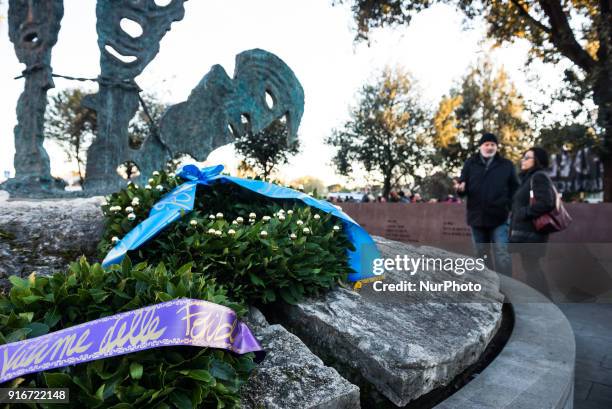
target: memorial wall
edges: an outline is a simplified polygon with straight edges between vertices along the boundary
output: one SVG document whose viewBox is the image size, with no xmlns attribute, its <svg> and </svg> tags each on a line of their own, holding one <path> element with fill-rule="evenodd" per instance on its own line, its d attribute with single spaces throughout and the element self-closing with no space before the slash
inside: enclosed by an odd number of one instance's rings
<svg viewBox="0 0 612 409">
<path fill-rule="evenodd" d="M 541 264 L 549 281 L 554 283 L 563 293 L 575 293 L 585 297 L 612 294 L 612 203 L 589 204 L 585 203 L 568 203 L 564 205 L 574 220 L 567 230 L 550 235 L 550 243 L 542 248 Z M 473 255 L 470 229 L 465 220 L 465 204 L 439 203 L 341 203 L 341 208 L 353 218 L 371 234 L 419 246 L 433 246 L 468 255 Z M 526 277 L 518 254 L 513 254 L 513 277 L 520 279 Z"/>
</svg>

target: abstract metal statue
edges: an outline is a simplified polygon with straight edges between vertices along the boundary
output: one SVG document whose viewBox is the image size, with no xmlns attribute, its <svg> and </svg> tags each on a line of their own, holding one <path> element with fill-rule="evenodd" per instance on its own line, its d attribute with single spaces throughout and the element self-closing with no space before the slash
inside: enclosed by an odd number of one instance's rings
<svg viewBox="0 0 612 409">
<path fill-rule="evenodd" d="M 220 65 L 213 66 L 192 91 L 187 100 L 172 106 L 162 116 L 160 126 L 160 138 L 150 138 L 145 142 L 140 150 L 128 150 L 130 155 L 121 159 L 133 162 L 140 168 L 141 180 L 146 179 L 153 170 L 162 168 L 167 161 L 179 154 L 187 154 L 202 162 L 212 150 L 232 142 L 234 138 L 250 132 L 256 133 L 268 127 L 273 121 L 285 117 L 290 139 L 295 139 L 304 108 L 304 94 L 302 86 L 293 72 L 280 58 L 264 50 L 255 49 L 240 53 L 236 58 L 234 78 L 230 78 Z"/>
<path fill-rule="evenodd" d="M 155 56 L 159 50 L 159 42 L 174 21 L 182 20 L 184 13 L 184 0 L 173 0 L 166 5 L 157 5 L 157 0 L 98 0 L 96 8 L 98 43 L 101 54 L 100 60 L 101 68 L 98 93 L 87 97 L 83 104 L 97 112 L 98 134 L 88 151 L 87 160 L 85 188 L 93 192 L 105 193 L 120 188 L 124 183 L 117 173 L 117 167 L 123 163 L 128 149 L 128 124 L 138 109 L 139 97 L 139 89 L 134 80 Z M 127 22 L 140 28 L 139 33 L 129 33 L 123 28 Z"/>
<path fill-rule="evenodd" d="M 285 117 L 290 139 L 295 139 L 304 108 L 304 92 L 293 71 L 276 55 L 260 49 L 249 50 L 237 55 L 234 75 L 231 79 L 220 65 L 213 66 L 192 91 L 188 99 L 169 108 L 162 117 L 158 130 L 137 149 L 130 147 L 128 125 L 138 109 L 140 91 L 135 79 L 158 53 L 160 41 L 173 22 L 184 18 L 184 0 L 149 0 L 98 0 L 96 7 L 98 42 L 101 69 L 98 93 L 85 97 L 83 104 L 97 112 L 97 135 L 87 154 L 85 189 L 88 194 L 105 194 L 120 189 L 125 183 L 116 170 L 123 164 L 133 163 L 139 168 L 143 182 L 153 170 L 162 168 L 166 162 L 181 153 L 204 161 L 210 152 L 249 132 L 260 132 L 276 120 Z M 9 16 L 10 36 L 20 60 L 26 64 L 26 89 L 20 99 L 17 111 L 19 124 L 15 129 L 16 147 L 15 164 L 17 180 L 28 180 L 38 188 L 52 185 L 48 157 L 42 146 L 46 91 L 53 86 L 49 52 L 56 41 L 63 12 L 62 0 L 10 0 Z"/>
<path fill-rule="evenodd" d="M 15 178 L 8 181 L 3 187 L 11 191 L 24 192 L 38 192 L 51 191 L 55 188 L 64 188 L 51 177 L 49 158 L 43 146 L 44 138 L 44 116 L 47 103 L 47 91 L 54 86 L 50 64 L 52 48 L 56 43 L 63 13 L 63 0 L 10 0 L 8 16 L 10 41 L 13 42 L 16 54 L 20 62 L 26 65 L 23 75 L 25 82 L 24 90 L 17 103 L 17 124 L 14 130 L 15 144 L 15 154 L 14 158 Z"/>
</svg>

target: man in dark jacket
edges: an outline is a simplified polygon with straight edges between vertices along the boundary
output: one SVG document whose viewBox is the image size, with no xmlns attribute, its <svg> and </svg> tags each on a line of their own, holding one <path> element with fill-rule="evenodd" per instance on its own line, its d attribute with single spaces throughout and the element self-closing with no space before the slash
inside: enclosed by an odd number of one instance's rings
<svg viewBox="0 0 612 409">
<path fill-rule="evenodd" d="M 479 144 L 479 152 L 467 160 L 464 165 L 459 180 L 455 183 L 455 188 L 460 195 L 467 196 L 467 224 L 472 228 L 472 237 L 478 257 L 483 257 L 488 253 L 489 243 L 494 243 L 495 265 L 495 270 L 506 275 L 512 275 L 511 258 L 507 249 L 508 237 L 508 218 L 513 196 L 519 185 L 517 174 L 513 163 L 499 154 L 497 137 L 491 133 L 485 133 L 481 138 Z"/>
</svg>

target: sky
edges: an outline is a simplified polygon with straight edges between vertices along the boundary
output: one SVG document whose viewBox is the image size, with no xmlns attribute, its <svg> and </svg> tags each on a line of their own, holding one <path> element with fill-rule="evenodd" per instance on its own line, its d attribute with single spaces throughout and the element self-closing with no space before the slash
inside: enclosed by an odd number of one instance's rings
<svg viewBox="0 0 612 409">
<path fill-rule="evenodd" d="M 361 86 L 374 78 L 386 65 L 402 67 L 411 73 L 417 81 L 425 105 L 434 109 L 443 95 L 465 74 L 470 65 L 489 52 L 491 44 L 483 41 L 485 27 L 477 21 L 469 31 L 462 26 L 462 15 L 449 6 L 437 5 L 417 15 L 409 27 L 375 30 L 370 45 L 354 42 L 354 25 L 350 11 L 347 6 L 331 7 L 331 0 L 225 0 L 221 2 L 192 0 L 185 3 L 185 18 L 174 23 L 161 42 L 159 53 L 136 80 L 144 91 L 156 93 L 164 102 L 175 103 L 185 100 L 192 89 L 214 64 L 221 64 L 231 77 L 233 72 L 235 56 L 242 51 L 254 48 L 262 48 L 276 54 L 292 68 L 305 90 L 305 109 L 298 135 L 302 145 L 302 152 L 280 169 L 280 177 L 288 181 L 303 176 L 313 176 L 322 179 L 326 185 L 334 183 L 361 184 L 365 174 L 355 173 L 353 182 L 336 174 L 331 163 L 333 149 L 323 144 L 324 139 L 347 120 L 352 105 Z M 54 73 L 83 77 L 96 77 L 99 73 L 99 55 L 95 25 L 95 0 L 64 0 L 64 15 L 58 41 L 51 54 Z M 18 62 L 8 36 L 7 19 L 0 20 L 0 170 L 0 176 L 6 170 L 13 171 L 15 111 L 17 100 L 23 88 L 23 80 L 13 80 L 25 67 Z M 528 47 L 524 42 L 494 49 L 490 54 L 495 65 L 506 69 L 519 90 L 527 97 L 539 98 L 540 91 L 529 82 L 523 67 Z M 44 142 L 51 159 L 51 170 L 53 175 L 65 175 L 72 166 L 54 143 Z M 560 86 L 560 68 L 539 64 L 530 70 L 529 76 L 537 75 L 553 89 Z M 234 173 L 238 161 L 230 145 L 210 153 L 207 163 L 221 163 Z M 84 84 L 56 78 L 55 87 L 49 94 Z M 6 5 L 0 6 L 0 15 L 7 16 Z M 94 84 L 86 84 L 94 92 Z"/>
</svg>

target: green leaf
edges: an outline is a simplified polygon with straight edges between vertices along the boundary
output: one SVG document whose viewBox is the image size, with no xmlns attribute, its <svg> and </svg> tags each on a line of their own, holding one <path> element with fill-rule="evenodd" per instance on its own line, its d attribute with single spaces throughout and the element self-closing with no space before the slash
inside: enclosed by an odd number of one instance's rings
<svg viewBox="0 0 612 409">
<path fill-rule="evenodd" d="M 185 374 L 190 378 L 203 382 L 211 384 L 215 384 L 215 378 L 208 371 L 199 369 L 194 370 L 186 371 L 181 371 L 181 373 L 186 372 Z"/>
<path fill-rule="evenodd" d="M 183 391 L 176 390 L 169 395 L 169 399 L 177 408 L 182 409 L 192 409 L 193 407 L 191 400 Z"/>
<path fill-rule="evenodd" d="M 232 366 L 225 362 L 215 359 L 212 363 L 210 369 L 210 374 L 216 378 L 227 381 L 233 380 L 236 376 L 236 372 Z"/>
<path fill-rule="evenodd" d="M 29 329 L 32 331 L 28 334 L 28 338 L 34 338 L 43 335 L 47 334 L 49 331 L 49 326 L 43 323 L 33 322 L 24 327 Z"/>
<path fill-rule="evenodd" d="M 24 319 L 28 321 L 26 322 L 32 322 L 32 320 L 34 316 L 34 312 L 22 312 L 18 314 L 19 317 Z"/>
<path fill-rule="evenodd" d="M 27 279 L 23 279 L 15 275 L 10 275 L 9 278 L 10 283 L 11 282 L 12 286 L 17 288 L 20 289 L 28 289 L 29 287 L 29 282 Z"/>
<path fill-rule="evenodd" d="M 265 285 L 264 281 L 259 278 L 259 277 L 252 273 L 249 273 L 250 279 L 253 284 L 259 286 L 265 286 Z"/>
<path fill-rule="evenodd" d="M 123 259 L 121 263 L 121 271 L 123 275 L 124 276 L 128 276 L 130 272 L 132 265 L 130 258 L 126 255 Z"/>
<path fill-rule="evenodd" d="M 97 390 L 95 394 L 96 397 L 101 401 L 105 400 L 104 399 L 104 390 L 106 385 L 104 384 L 102 384 Z"/>
<path fill-rule="evenodd" d="M 110 294 L 110 293 L 98 288 L 93 288 L 89 290 L 90 297 L 91 296 L 96 304 L 99 304 L 103 302 Z"/>
<path fill-rule="evenodd" d="M 141 378 L 143 374 L 143 365 L 142 365 L 138 363 L 134 362 L 130 364 L 130 375 L 132 379 L 137 380 L 141 379 Z"/>
<path fill-rule="evenodd" d="M 27 335 L 32 331 L 30 328 L 20 328 L 8 334 L 5 338 L 8 344 L 9 343 L 19 341 L 26 339 Z"/>
<path fill-rule="evenodd" d="M 174 298 L 168 294 L 164 292 L 158 292 L 157 291 L 156 296 L 161 302 L 165 302 L 173 300 Z"/>
<path fill-rule="evenodd" d="M 73 386 L 73 383 L 71 378 L 69 375 L 61 373 L 51 373 L 43 372 L 43 374 L 47 387 L 52 388 L 69 388 Z"/>
</svg>

